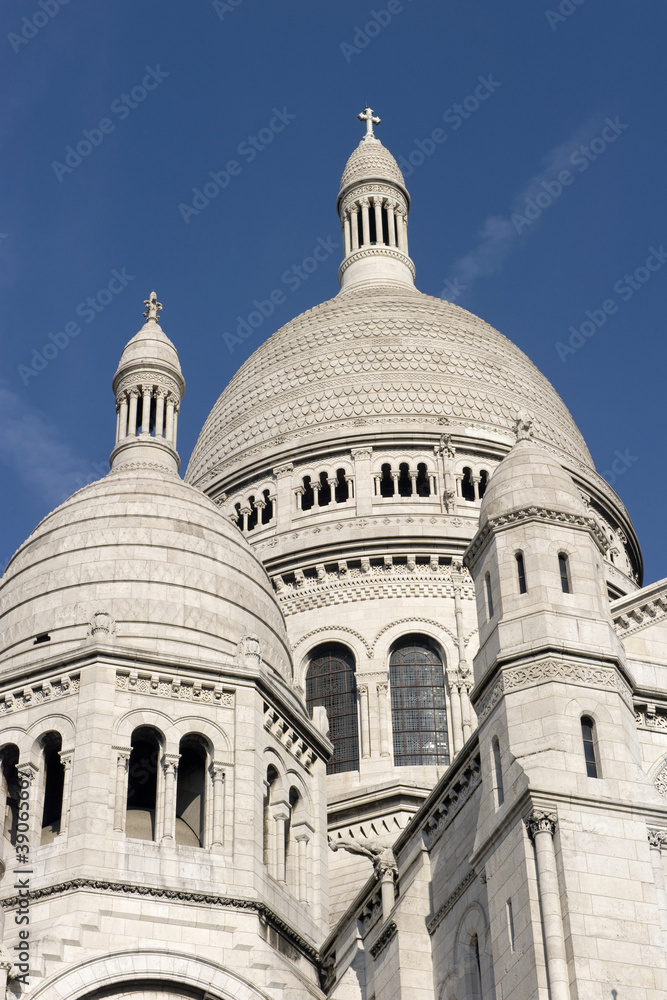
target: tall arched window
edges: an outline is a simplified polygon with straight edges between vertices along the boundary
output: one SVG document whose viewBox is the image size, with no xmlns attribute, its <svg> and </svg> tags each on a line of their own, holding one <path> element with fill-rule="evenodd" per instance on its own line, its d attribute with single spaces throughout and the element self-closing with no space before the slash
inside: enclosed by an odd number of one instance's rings
<svg viewBox="0 0 667 1000">
<path fill-rule="evenodd" d="M 327 766 L 327 774 L 359 769 L 359 752 L 356 681 L 354 659 L 350 651 L 340 644 L 331 643 L 319 647 L 312 653 L 306 679 L 306 697 L 308 709 L 311 715 L 315 706 L 324 706 L 327 711 L 331 740 L 334 746 L 334 756 Z"/>
<path fill-rule="evenodd" d="M 197 847 L 204 846 L 204 822 L 207 752 L 200 738 L 193 736 L 186 736 L 180 741 L 177 780 L 175 836 L 176 843 Z"/>
<path fill-rule="evenodd" d="M 62 741 L 59 734 L 51 732 L 45 735 L 42 739 L 44 770 L 44 794 L 41 833 L 40 844 L 51 843 L 60 831 L 61 818 L 63 801 L 64 775 L 64 768 L 60 758 L 60 751 L 62 747 Z"/>
<path fill-rule="evenodd" d="M 449 764 L 449 760 L 445 692 L 444 670 L 441 658 L 428 641 L 421 637 L 413 636 L 401 641 L 394 649 L 390 658 L 390 676 L 394 761 L 397 766 Z"/>
<path fill-rule="evenodd" d="M 493 616 L 494 610 L 490 575 L 487 571 L 485 575 L 485 580 L 486 598 L 488 619 L 490 620 Z"/>
<path fill-rule="evenodd" d="M 496 804 L 498 808 L 504 803 L 504 791 L 501 756 L 498 736 L 492 738 L 492 747 L 496 793 Z"/>
<path fill-rule="evenodd" d="M 597 778 L 599 774 L 596 748 L 595 729 L 595 724 L 593 718 L 584 715 L 581 719 L 581 725 L 585 764 L 588 777 Z"/>
<path fill-rule="evenodd" d="M 131 742 L 131 753 L 129 762 L 126 828 L 126 835 L 130 838 L 149 840 L 155 840 L 155 811 L 156 807 L 158 764 L 161 746 L 160 737 L 156 730 L 146 726 L 138 728 L 133 732 Z"/>
<path fill-rule="evenodd" d="M 527 591 L 524 557 L 522 552 L 517 552 L 515 556 L 516 562 L 519 587 L 519 593 L 524 595 Z"/>
<path fill-rule="evenodd" d="M 273 847 L 272 840 L 271 817 L 271 803 L 273 787 L 279 776 L 277 770 L 273 765 L 269 765 L 267 769 L 266 781 L 264 786 L 263 809 L 263 862 L 267 867 L 272 868 L 273 864 L 272 851 Z"/>
<path fill-rule="evenodd" d="M 3 801 L 4 799 L 4 809 L 2 817 L 3 823 L 3 828 L 2 832 L 5 840 L 9 846 L 15 846 L 16 842 L 19 807 L 20 784 L 17 769 L 19 754 L 18 748 L 12 744 L 4 747 L 0 755 Z M 3 844 L 4 850 L 0 849 L 0 856 L 4 853 L 6 857 L 7 846 Z"/>
<path fill-rule="evenodd" d="M 562 591 L 565 593 L 571 593 L 571 584 L 569 568 L 569 562 L 568 557 L 565 553 L 561 552 L 558 556 L 559 569 Z"/>
<path fill-rule="evenodd" d="M 461 481 L 461 494 L 464 500 L 472 502 L 475 501 L 475 491 L 472 471 L 470 467 L 465 467 L 463 470 L 463 477 Z"/>
</svg>

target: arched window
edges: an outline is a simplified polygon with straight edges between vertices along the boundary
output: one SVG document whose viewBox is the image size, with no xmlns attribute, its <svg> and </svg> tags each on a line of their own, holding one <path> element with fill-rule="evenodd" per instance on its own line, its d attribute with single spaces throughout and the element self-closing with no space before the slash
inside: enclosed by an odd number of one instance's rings
<svg viewBox="0 0 667 1000">
<path fill-rule="evenodd" d="M 527 591 L 525 568 L 523 553 L 517 552 L 515 556 L 516 560 L 518 580 L 519 584 L 519 593 L 524 595 Z"/>
<path fill-rule="evenodd" d="M 559 569 L 562 591 L 565 593 L 571 593 L 571 585 L 569 569 L 569 562 L 568 557 L 565 553 L 561 552 L 558 556 Z"/>
<path fill-rule="evenodd" d="M 264 506 L 261 512 L 261 524 L 267 524 L 273 519 L 274 501 L 271 499 L 269 489 L 264 489 L 263 494 Z"/>
<path fill-rule="evenodd" d="M 410 475 L 409 466 L 406 462 L 399 465 L 398 492 L 399 496 L 408 497 L 412 495 L 412 480 Z"/>
<path fill-rule="evenodd" d="M 390 679 L 394 756 L 394 762 L 397 766 L 449 764 L 449 760 L 445 695 L 444 670 L 441 658 L 429 642 L 421 637 L 408 637 L 395 647 L 390 658 Z"/>
<path fill-rule="evenodd" d="M 285 871 L 284 880 L 295 893 L 299 882 L 298 859 L 298 848 L 293 835 L 293 827 L 299 819 L 302 806 L 301 797 L 297 789 L 292 787 L 289 793 L 289 815 L 284 827 L 284 845 Z"/>
<path fill-rule="evenodd" d="M 62 741 L 60 735 L 52 732 L 45 735 L 42 739 L 44 770 L 44 794 L 40 844 L 51 843 L 60 831 L 61 818 L 63 801 L 64 775 L 64 769 L 60 756 Z"/>
<path fill-rule="evenodd" d="M 350 497 L 350 491 L 349 484 L 346 478 L 345 471 L 343 468 L 337 470 L 335 488 L 335 499 L 336 503 L 346 502 Z"/>
<path fill-rule="evenodd" d="M 311 718 L 314 706 L 324 706 L 327 711 L 331 740 L 334 745 L 334 756 L 327 766 L 327 774 L 359 769 L 359 753 L 356 680 L 354 658 L 347 648 L 339 644 L 332 643 L 318 647 L 312 654 L 306 678 L 306 698 Z"/>
<path fill-rule="evenodd" d="M 486 592 L 487 612 L 489 621 L 493 616 L 494 611 L 493 604 L 492 592 L 490 575 L 487 571 L 485 575 L 485 586 Z"/>
<path fill-rule="evenodd" d="M 126 828 L 126 835 L 130 838 L 149 840 L 155 840 L 155 811 L 156 807 L 158 763 L 161 747 L 160 737 L 156 730 L 149 727 L 140 727 L 133 732 L 131 742 L 131 753 L 129 762 Z"/>
<path fill-rule="evenodd" d="M 582 716 L 581 721 L 582 738 L 587 775 L 587 777 L 598 778 L 599 774 L 596 748 L 595 729 L 595 724 L 593 718 L 586 716 Z"/>
<path fill-rule="evenodd" d="M 430 494 L 430 485 L 427 467 L 425 463 L 418 463 L 418 473 L 416 483 L 417 491 L 417 495 L 421 497 L 428 497 Z"/>
<path fill-rule="evenodd" d="M 0 754 L 2 785 L 2 794 L 4 803 L 3 818 L 3 836 L 10 846 L 15 846 L 16 842 L 20 794 L 20 783 L 17 768 L 19 757 L 18 748 L 14 745 L 6 745 Z"/>
<path fill-rule="evenodd" d="M 478 486 L 478 494 L 480 499 L 483 498 L 486 491 L 487 485 L 488 487 L 489 474 L 487 470 L 480 470 L 480 480 Z"/>
<path fill-rule="evenodd" d="M 273 765 L 268 765 L 263 800 L 263 861 L 266 866 L 271 868 L 273 864 L 273 860 L 271 856 L 272 847 L 271 838 L 271 811 L 270 811 L 273 787 L 278 778 L 278 772 Z"/>
<path fill-rule="evenodd" d="M 186 736 L 180 741 L 177 780 L 176 803 L 175 838 L 177 844 L 199 847 L 204 846 L 204 827 L 207 751 L 200 738 L 193 736 Z"/>
<path fill-rule="evenodd" d="M 492 747 L 494 770 L 496 793 L 496 804 L 498 808 L 504 803 L 504 792 L 502 768 L 499 741 L 498 737 L 493 737 L 492 742 Z"/>
<path fill-rule="evenodd" d="M 251 495 L 248 499 L 248 503 L 250 508 L 250 513 L 247 520 L 247 530 L 249 531 L 254 529 L 257 524 L 259 511 L 255 504 L 255 497 Z"/>
<path fill-rule="evenodd" d="M 301 510 L 307 510 L 311 509 L 314 503 L 314 491 L 311 482 L 311 477 L 305 476 L 302 481 L 304 491 L 301 498 Z"/>
<path fill-rule="evenodd" d="M 395 489 L 394 479 L 391 473 L 391 464 L 386 463 L 381 466 L 380 495 L 383 497 L 389 497 L 394 495 Z"/>
<path fill-rule="evenodd" d="M 461 482 L 461 493 L 463 498 L 467 501 L 475 501 L 475 491 L 471 468 L 465 467 L 463 470 L 463 478 Z"/>
<path fill-rule="evenodd" d="M 482 984 L 481 961 L 479 942 L 478 936 L 473 934 L 470 941 L 467 958 L 467 976 L 469 987 L 466 1000 L 482 1000 Z"/>
<path fill-rule="evenodd" d="M 329 505 L 331 501 L 331 486 L 328 480 L 328 476 L 326 472 L 321 472 L 319 477 L 318 506 L 324 506 Z"/>
<path fill-rule="evenodd" d="M 239 502 L 234 505 L 234 511 L 236 516 L 235 521 L 240 530 L 243 530 L 243 517 L 241 513 L 241 506 Z"/>
</svg>

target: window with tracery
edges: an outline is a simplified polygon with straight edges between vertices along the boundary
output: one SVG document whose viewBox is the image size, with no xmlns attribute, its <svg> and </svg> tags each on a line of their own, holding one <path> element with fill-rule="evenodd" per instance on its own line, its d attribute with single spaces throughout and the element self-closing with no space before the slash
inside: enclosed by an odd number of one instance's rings
<svg viewBox="0 0 667 1000">
<path fill-rule="evenodd" d="M 390 677 L 394 762 L 397 766 L 449 764 L 444 668 L 440 656 L 427 641 L 419 637 L 410 637 L 395 647 L 390 657 Z"/>
<path fill-rule="evenodd" d="M 306 679 L 306 701 L 311 718 L 314 706 L 324 706 L 327 711 L 331 740 L 334 746 L 334 756 L 327 766 L 327 773 L 336 773 L 359 769 L 359 749 L 356 682 L 354 657 L 346 647 L 339 644 L 331 643 L 319 647 L 312 653 Z"/>
</svg>

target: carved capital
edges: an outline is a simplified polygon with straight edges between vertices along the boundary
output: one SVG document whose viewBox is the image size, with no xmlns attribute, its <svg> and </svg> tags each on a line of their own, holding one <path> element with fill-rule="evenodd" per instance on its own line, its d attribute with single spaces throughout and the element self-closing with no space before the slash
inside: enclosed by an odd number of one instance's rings
<svg viewBox="0 0 667 1000">
<path fill-rule="evenodd" d="M 165 776 L 173 774 L 175 776 L 178 769 L 178 764 L 180 760 L 180 754 L 164 754 L 162 760 L 162 766 Z"/>
<path fill-rule="evenodd" d="M 555 814 L 538 811 L 535 811 L 525 820 L 529 837 L 533 841 L 538 833 L 548 832 L 553 838 L 555 833 L 557 818 Z"/>
<path fill-rule="evenodd" d="M 667 843 L 667 829 L 653 828 L 648 828 L 647 833 L 650 847 L 660 850 L 663 844 Z"/>
<path fill-rule="evenodd" d="M 291 476 L 294 470 L 294 466 L 292 462 L 274 467 L 272 471 L 274 476 L 278 479 L 287 478 L 285 477 Z"/>
</svg>

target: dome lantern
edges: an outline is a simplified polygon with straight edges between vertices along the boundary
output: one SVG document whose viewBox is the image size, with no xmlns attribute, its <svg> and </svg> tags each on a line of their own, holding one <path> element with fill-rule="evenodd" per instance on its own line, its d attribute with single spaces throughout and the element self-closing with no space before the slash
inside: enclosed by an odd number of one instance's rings
<svg viewBox="0 0 667 1000">
<path fill-rule="evenodd" d="M 339 280 L 343 291 L 357 285 L 384 284 L 413 286 L 416 272 L 408 253 L 407 222 L 410 200 L 402 174 L 393 156 L 375 136 L 373 127 L 382 121 L 368 106 L 357 117 L 366 124 L 366 133 L 350 157 L 343 173 L 337 205 L 344 237 L 344 259 L 339 270 Z"/>
<path fill-rule="evenodd" d="M 115 470 L 139 462 L 149 462 L 175 473 L 181 463 L 176 449 L 178 413 L 185 386 L 176 349 L 159 325 L 159 315 L 162 307 L 154 290 L 144 303 L 146 323 L 125 347 L 113 380 L 113 389 L 116 396 L 117 425 L 115 446 L 111 456 L 111 468 Z"/>
</svg>

